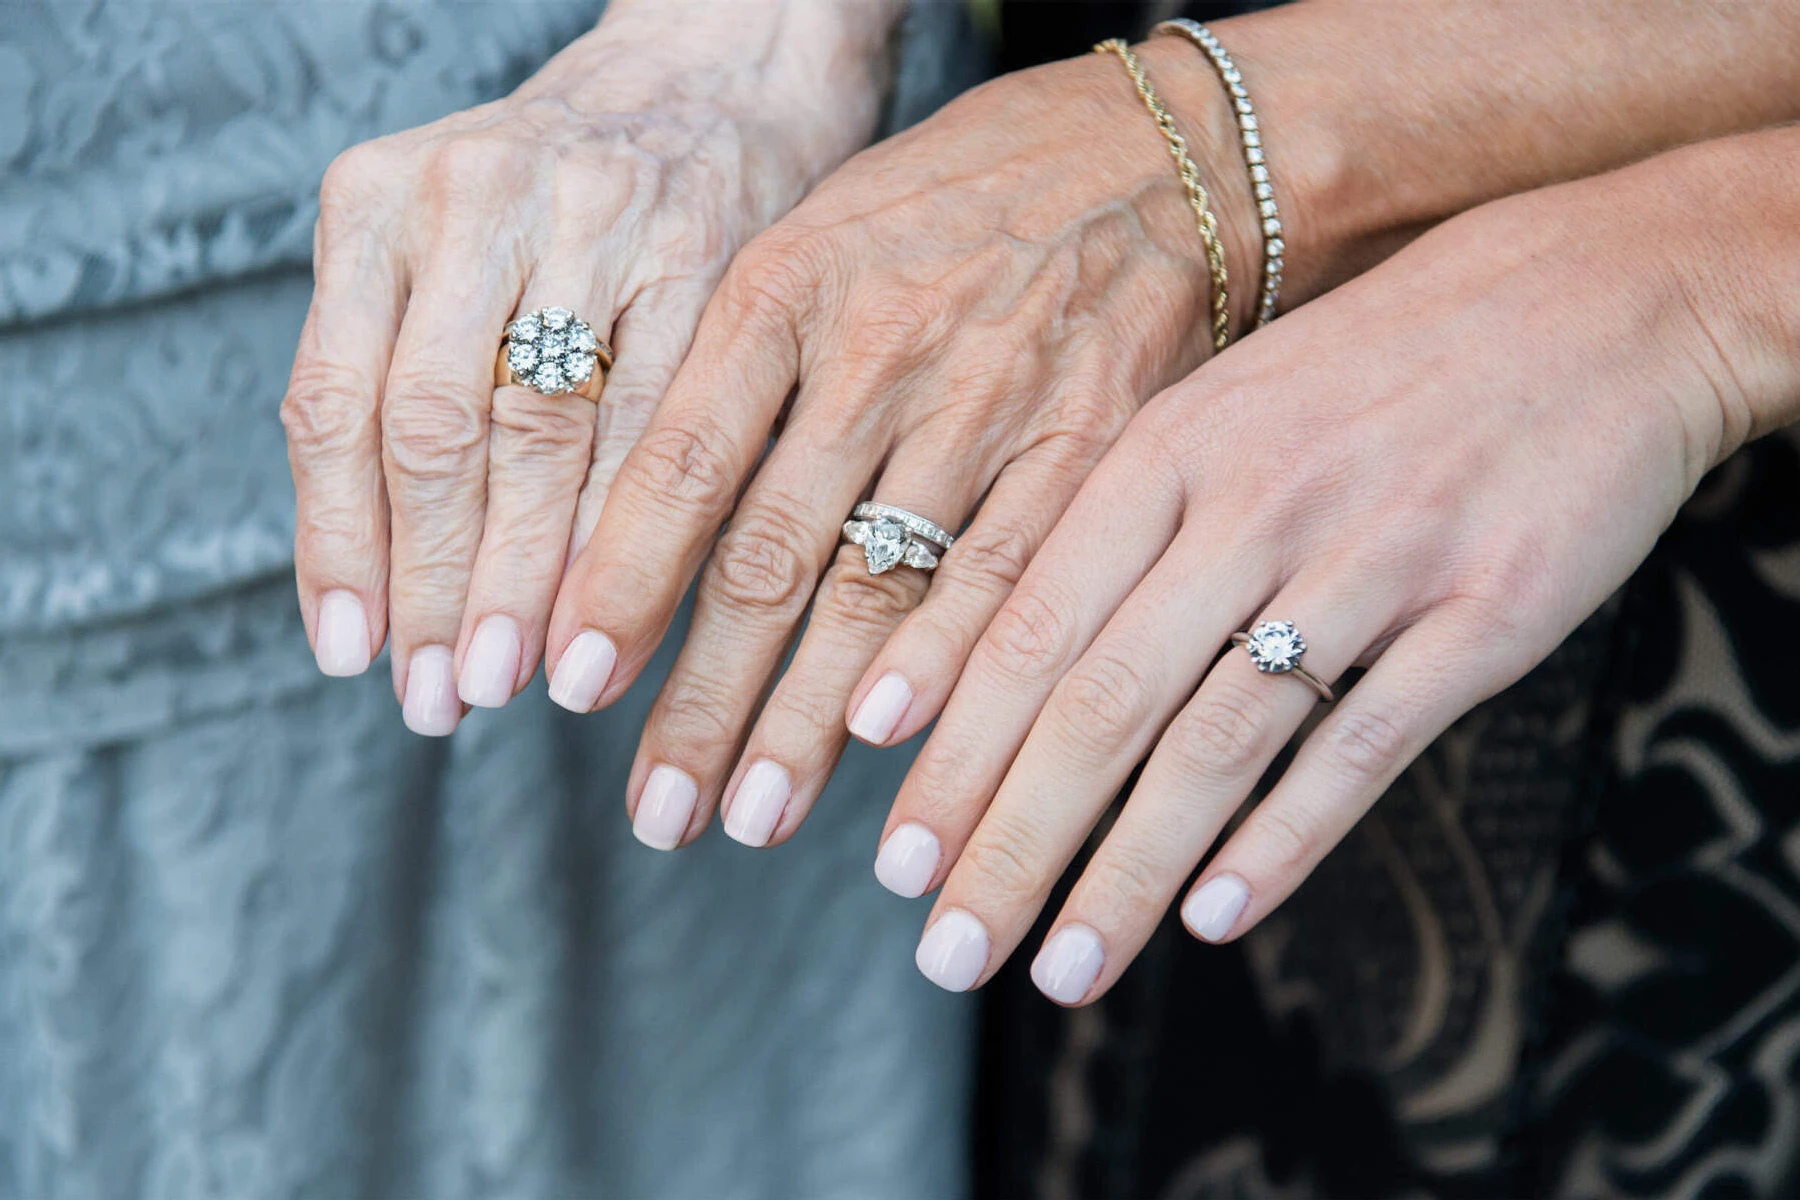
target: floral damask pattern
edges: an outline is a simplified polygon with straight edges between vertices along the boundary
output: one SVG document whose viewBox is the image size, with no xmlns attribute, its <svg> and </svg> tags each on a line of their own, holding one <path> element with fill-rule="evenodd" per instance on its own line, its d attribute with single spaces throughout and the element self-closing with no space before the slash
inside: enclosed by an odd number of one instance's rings
<svg viewBox="0 0 1800 1200">
<path fill-rule="evenodd" d="M 752 853 L 716 836 L 675 857 L 633 842 L 618 803 L 642 719 L 669 655 L 613 711 L 582 720 L 552 708 L 538 685 L 501 712 L 475 714 L 445 743 L 415 738 L 401 727 L 385 661 L 359 680 L 322 680 L 310 659 L 293 599 L 291 494 L 277 407 L 308 296 L 310 232 L 323 167 L 348 144 L 499 95 L 596 18 L 600 0 L 0 0 L 0 1198 L 378 1196 L 953 1196 L 962 1192 L 968 1004 L 918 979 L 909 955 L 923 914 L 883 893 L 866 866 L 905 755 L 854 753 L 792 850 Z M 970 81 L 979 62 L 957 5 L 919 4 L 908 19 L 892 116 L 913 120 Z"/>
</svg>

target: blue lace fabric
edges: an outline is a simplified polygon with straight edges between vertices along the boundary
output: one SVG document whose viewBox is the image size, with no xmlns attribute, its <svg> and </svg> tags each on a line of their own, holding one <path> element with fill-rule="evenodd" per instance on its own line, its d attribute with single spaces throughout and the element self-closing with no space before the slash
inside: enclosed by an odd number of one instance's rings
<svg viewBox="0 0 1800 1200">
<path fill-rule="evenodd" d="M 536 687 L 504 711 L 476 714 L 446 743 L 405 733 L 383 663 L 357 681 L 324 681 L 311 666 L 292 591 L 292 493 L 277 409 L 308 297 L 311 230 L 323 167 L 347 145 L 500 96 L 598 18 L 595 0 L 207 2 L 172 0 L 0 0 L 0 846 L 0 1196 L 739 1196 L 960 1194 L 969 1009 L 915 977 L 909 956 L 924 910 L 881 893 L 867 870 L 884 810 L 908 756 L 853 753 L 801 838 L 785 849 L 752 853 L 715 834 L 681 856 L 657 855 L 630 840 L 620 801 L 636 737 L 667 656 L 617 709 L 590 719 L 560 714 Z M 925 113 L 973 72 L 958 8 L 921 3 L 908 18 L 895 114 Z"/>
</svg>

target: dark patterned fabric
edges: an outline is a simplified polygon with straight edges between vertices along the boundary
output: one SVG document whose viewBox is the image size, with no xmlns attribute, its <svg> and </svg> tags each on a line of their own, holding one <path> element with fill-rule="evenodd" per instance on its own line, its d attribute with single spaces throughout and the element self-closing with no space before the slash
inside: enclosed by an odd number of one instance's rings
<svg viewBox="0 0 1800 1200">
<path fill-rule="evenodd" d="M 1709 476 L 1628 586 L 1532 674 L 1460 721 L 1431 747 L 1291 901 L 1238 946 L 1202 946 L 1170 915 L 1121 982 L 1095 1006 L 1063 1011 L 1035 992 L 1022 954 L 990 985 L 984 1010 L 975 1187 L 978 1196 L 1273 1200 L 1380 1197 L 1800 1197 L 1800 570 L 1800 432 L 1790 430 L 1746 447 Z M 1136 31 L 1179 11 L 1206 21 L 1265 4 L 1151 2 L 1080 4 L 1052 27 L 1041 3 L 1004 6 L 1009 65 L 1080 52 L 1097 37 Z"/>
<path fill-rule="evenodd" d="M 1469 714 L 1431 748 L 1295 897 L 1239 947 L 1203 947 L 1170 918 L 1120 985 L 1092 1009 L 1066 1013 L 1035 994 L 1020 962 L 1002 974 L 986 1011 L 979 1195 L 1226 1197 L 1800 1196 L 1800 642 L 1800 435 L 1790 431 L 1749 446 L 1712 474 L 1622 594 L 1521 683 Z"/>
</svg>

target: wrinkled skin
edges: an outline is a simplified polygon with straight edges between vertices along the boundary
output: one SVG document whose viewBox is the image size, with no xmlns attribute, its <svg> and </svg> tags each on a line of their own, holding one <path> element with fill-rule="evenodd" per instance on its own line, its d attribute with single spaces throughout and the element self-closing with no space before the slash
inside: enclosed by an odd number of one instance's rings
<svg viewBox="0 0 1800 1200">
<path fill-rule="evenodd" d="M 1210 861 L 1181 910 L 1191 931 L 1212 942 L 1238 937 L 1281 902 L 1448 723 L 1537 664 L 1636 568 L 1706 470 L 1751 434 L 1793 419 L 1800 404 L 1800 368 L 1792 354 L 1800 249 L 1793 201 L 1734 200 L 1690 238 L 1666 238 L 1668 213 L 1691 211 L 1745 163 L 1769 164 L 1771 197 L 1800 177 L 1800 139 L 1790 132 L 1717 142 L 1589 181 L 1498 202 L 1447 223 L 1371 272 L 1275 323 L 1151 401 L 1100 464 L 980 641 L 897 801 L 885 837 L 938 848 L 917 890 L 943 887 L 918 962 L 937 983 L 958 990 L 984 982 L 1016 946 L 1138 762 L 1149 761 L 1062 910 L 1032 972 L 1042 990 L 1063 1003 L 1086 1003 L 1114 983 L 1288 740 L 1317 714 L 1290 767 Z M 1260 673 L 1228 637 L 1264 619 L 1293 620 L 1309 643 L 1303 663 L 1328 681 L 1360 662 L 1370 668 L 1331 709 L 1298 679 Z"/>
<path fill-rule="evenodd" d="M 612 474 L 649 419 L 687 349 L 701 311 L 734 253 L 870 135 L 878 92 L 872 80 L 840 70 L 829 90 L 796 88 L 749 45 L 729 48 L 756 68 L 717 65 L 655 25 L 655 9 L 621 10 L 557 57 L 513 96 L 348 150 L 324 179 L 316 244 L 316 289 L 283 408 L 298 499 L 297 565 L 303 612 L 324 670 L 353 675 L 391 636 L 395 685 L 412 729 L 448 734 L 468 703 L 500 705 L 531 678 L 542 652 L 549 610 L 568 561 L 597 519 Z M 574 309 L 618 352 L 602 403 L 493 384 L 500 331 L 514 315 L 552 304 Z M 476 630 L 485 630 L 479 662 L 471 661 Z"/>
<path fill-rule="evenodd" d="M 704 559 L 691 632 L 647 722 L 628 794 L 640 838 L 670 848 L 700 833 L 723 798 L 727 833 L 753 846 L 787 838 L 821 790 L 846 740 L 845 714 L 859 675 L 910 611 L 918 653 L 949 663 L 965 655 L 1084 476 L 1147 396 L 1193 367 L 1208 352 L 1206 275 L 1195 225 L 1162 140 L 1116 59 L 1093 56 L 1007 76 L 965 96 L 917 128 L 859 155 L 741 254 L 725 278 L 668 397 L 619 472 L 605 514 L 558 600 L 550 644 L 552 696 L 580 712 L 615 699 L 642 669 Z M 910 567 L 872 576 L 858 547 L 839 547 L 840 527 L 858 500 L 871 496 L 957 530 L 979 504 L 980 513 L 931 580 Z M 904 737 L 924 720 L 899 712 L 875 741 Z M 773 679 L 810 603 L 811 617 L 786 674 Z M 1154 50 L 1189 67 L 1192 50 L 1166 43 Z M 762 458 L 779 420 L 782 436 Z"/>
</svg>

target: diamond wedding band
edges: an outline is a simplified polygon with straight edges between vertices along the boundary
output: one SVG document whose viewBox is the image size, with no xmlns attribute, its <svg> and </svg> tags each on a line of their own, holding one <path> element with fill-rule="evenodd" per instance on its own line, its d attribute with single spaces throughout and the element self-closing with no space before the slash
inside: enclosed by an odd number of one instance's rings
<svg viewBox="0 0 1800 1200">
<path fill-rule="evenodd" d="M 1293 674 L 1311 686 L 1326 703 L 1336 699 L 1331 686 L 1302 665 L 1301 660 L 1307 648 L 1305 640 L 1291 621 L 1261 621 L 1248 632 L 1233 633 L 1230 640 L 1234 645 L 1243 647 L 1259 671 L 1272 674 Z"/>
<path fill-rule="evenodd" d="M 877 576 L 901 564 L 927 571 L 937 568 L 942 554 L 954 543 L 954 537 L 939 525 L 901 508 L 866 501 L 857 506 L 843 528 L 843 539 L 863 548 L 869 573 Z"/>
<path fill-rule="evenodd" d="M 597 336 L 591 326 L 564 307 L 543 307 L 507 325 L 496 363 L 495 380 L 496 386 L 523 386 L 544 395 L 575 394 L 598 403 L 606 374 L 614 363 L 611 348 Z"/>
</svg>

